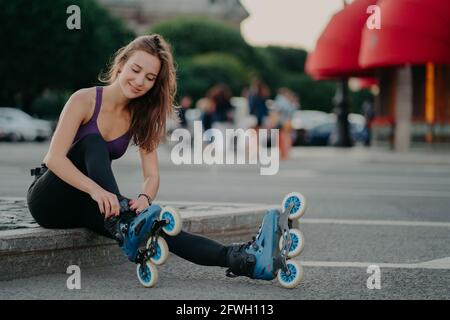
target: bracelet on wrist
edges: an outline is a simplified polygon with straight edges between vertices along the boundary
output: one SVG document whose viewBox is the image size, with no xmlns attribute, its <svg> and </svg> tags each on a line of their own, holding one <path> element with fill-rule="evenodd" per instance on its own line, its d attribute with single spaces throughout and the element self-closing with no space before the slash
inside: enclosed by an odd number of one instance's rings
<svg viewBox="0 0 450 320">
<path fill-rule="evenodd" d="M 142 196 L 143 196 L 147 199 L 149 206 L 152 202 L 152 198 L 146 194 L 144 194 L 142 193 L 138 195 L 138 198 Z"/>
</svg>

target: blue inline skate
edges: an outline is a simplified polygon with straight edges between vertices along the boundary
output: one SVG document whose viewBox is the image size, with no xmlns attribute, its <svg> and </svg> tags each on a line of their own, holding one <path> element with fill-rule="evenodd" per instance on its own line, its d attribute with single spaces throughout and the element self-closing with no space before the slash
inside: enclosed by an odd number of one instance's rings
<svg viewBox="0 0 450 320">
<path fill-rule="evenodd" d="M 180 216 L 174 209 L 169 207 L 161 208 L 159 205 L 153 204 L 137 215 L 129 209 L 128 204 L 129 199 L 124 198 L 119 201 L 121 208 L 121 213 L 119 217 L 113 217 L 105 221 L 105 226 L 111 233 L 118 242 L 123 251 L 129 260 L 137 264 L 136 270 L 138 279 L 143 286 L 148 287 L 152 287 L 158 282 L 158 272 L 155 265 L 162 265 L 167 259 L 169 255 L 169 251 L 167 243 L 160 235 L 162 231 L 171 236 L 175 236 L 181 231 L 182 223 Z"/>
<path fill-rule="evenodd" d="M 245 276 L 255 279 L 272 280 L 277 278 L 282 287 L 289 288 L 294 288 L 300 283 L 303 273 L 301 264 L 297 260 L 289 259 L 300 255 L 304 247 L 304 237 L 299 229 L 292 229 L 292 223 L 295 219 L 299 219 L 305 212 L 306 208 L 305 198 L 299 193 L 290 193 L 283 199 L 281 211 L 277 209 L 271 209 L 267 211 L 257 234 L 252 240 L 246 244 L 239 244 L 231 246 L 227 254 L 229 268 L 226 275 L 230 277 Z"/>
</svg>

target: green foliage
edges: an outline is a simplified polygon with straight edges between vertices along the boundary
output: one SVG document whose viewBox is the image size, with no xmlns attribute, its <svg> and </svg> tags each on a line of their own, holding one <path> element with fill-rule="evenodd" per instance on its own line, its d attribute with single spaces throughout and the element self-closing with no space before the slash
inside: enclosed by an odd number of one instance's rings
<svg viewBox="0 0 450 320">
<path fill-rule="evenodd" d="M 239 95 L 243 87 L 249 83 L 249 73 L 238 59 L 229 54 L 217 53 L 206 53 L 208 54 L 197 55 L 189 59 L 181 59 L 179 63 L 179 75 L 178 73 L 179 96 L 190 95 L 195 100 L 203 97 L 207 90 L 218 83 L 224 83 L 228 85 L 232 91 L 234 95 Z"/>
<path fill-rule="evenodd" d="M 11 103 L 13 99 L 16 105 L 22 105 L 28 112 L 33 101 L 46 87 L 54 90 L 71 89 L 93 85 L 96 81 L 99 70 L 103 68 L 114 51 L 132 39 L 133 35 L 130 31 L 126 30 L 118 19 L 110 17 L 107 11 L 94 0 L 60 0 L 56 1 L 46 0 L 37 1 L 27 0 L 17 0 L 13 1 L 2 1 L 0 13 L 0 19 L 2 26 L 0 33 L 0 42 L 3 46 L 0 52 L 0 73 L 8 76 L 8 81 L 2 84 L 0 95 L 0 103 Z M 66 25 L 67 20 L 71 14 L 66 13 L 67 8 L 72 4 L 79 5 L 81 12 L 81 30 L 69 30 Z"/>
<path fill-rule="evenodd" d="M 0 74 L 6 79 L 0 87 L 0 105 L 11 106 L 21 106 L 26 112 L 43 116 L 57 116 L 71 92 L 77 89 L 98 84 L 97 76 L 107 65 L 115 51 L 125 45 L 135 37 L 134 33 L 127 29 L 119 19 L 113 17 L 95 0 L 16 0 L 12 1 L 1 1 L 0 20 L 2 24 L 0 31 L 0 42 L 2 46 L 0 53 Z M 230 87 L 234 95 L 239 95 L 243 88 L 249 85 L 253 77 L 257 77 L 267 83 L 274 97 L 278 88 L 285 86 L 291 89 L 300 96 L 303 108 L 331 111 L 335 87 L 335 82 L 316 82 L 304 73 L 304 66 L 307 54 L 305 50 L 274 46 L 264 47 L 253 47 L 246 43 L 239 31 L 223 23 L 207 17 L 174 18 L 155 25 L 149 32 L 162 34 L 173 47 L 176 61 L 178 65 L 178 96 L 190 95 L 196 100 L 204 95 L 208 89 L 219 83 L 225 83 Z M 75 4 L 81 8 L 81 30 L 69 30 L 66 25 L 69 15 L 66 11 L 69 6 Z M 351 93 L 353 111 L 358 111 L 362 102 L 367 96 L 368 92 Z"/>
<path fill-rule="evenodd" d="M 172 46 L 175 58 L 178 64 L 178 96 L 189 95 L 196 100 L 204 96 L 207 90 L 218 83 L 224 83 L 228 85 L 235 95 L 239 95 L 242 89 L 249 84 L 252 76 L 260 75 L 258 70 L 265 65 L 256 53 L 255 49 L 246 43 L 239 31 L 221 22 L 205 17 L 181 17 L 162 22 L 153 26 L 149 32 L 161 34 Z"/>
<path fill-rule="evenodd" d="M 69 98 L 72 93 L 71 91 L 59 91 L 51 92 L 47 91 L 42 95 L 36 98 L 33 102 L 31 110 L 31 114 L 40 118 L 57 119 L 61 111 L 61 109 Z"/>
<path fill-rule="evenodd" d="M 272 92 L 276 92 L 279 87 L 279 81 L 283 74 L 283 72 L 277 64 L 272 55 L 265 47 L 256 47 L 255 50 L 255 75 L 262 80 L 268 85 Z"/>
<path fill-rule="evenodd" d="M 284 47 L 274 46 L 269 46 L 261 49 L 266 52 L 270 59 L 279 70 L 285 72 L 304 73 L 304 67 L 306 60 L 307 55 L 307 51 L 300 49 Z"/>
<path fill-rule="evenodd" d="M 172 46 L 176 59 L 186 57 L 212 52 L 216 52 L 227 53 L 235 56 L 244 63 L 251 63 L 254 49 L 245 42 L 239 31 L 223 23 L 207 17 L 181 17 L 162 22 L 153 26 L 150 31 L 152 33 L 157 33 L 162 35 Z"/>
<path fill-rule="evenodd" d="M 316 81 L 312 79 L 307 75 L 303 73 L 284 73 L 279 82 L 279 87 L 287 87 L 294 91 L 300 98 L 301 105 L 303 109 L 314 110 L 320 110 L 326 112 L 332 112 L 333 106 L 333 98 L 335 94 L 336 83 L 329 81 Z"/>
<path fill-rule="evenodd" d="M 287 87 L 300 97 L 302 108 L 307 109 L 322 110 L 320 111 L 331 112 L 333 107 L 332 101 L 335 93 L 336 86 L 334 82 L 328 81 L 316 81 L 304 73 L 304 67 L 306 60 L 307 54 L 306 50 L 273 46 L 262 48 L 258 48 L 258 52 L 265 62 L 265 66 L 263 70 L 264 74 L 264 79 L 269 79 L 268 83 L 272 91 L 272 96 L 276 96 L 278 88 L 283 87 Z"/>
</svg>

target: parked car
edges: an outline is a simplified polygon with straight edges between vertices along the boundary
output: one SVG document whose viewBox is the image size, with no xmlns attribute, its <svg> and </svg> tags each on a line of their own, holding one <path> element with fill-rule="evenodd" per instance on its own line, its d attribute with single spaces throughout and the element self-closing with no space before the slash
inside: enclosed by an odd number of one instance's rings
<svg viewBox="0 0 450 320">
<path fill-rule="evenodd" d="M 6 107 L 0 107 L 0 139 L 10 141 L 43 141 L 48 139 L 51 137 L 53 130 L 51 122 L 44 120 L 34 118 L 19 109 Z"/>
<path fill-rule="evenodd" d="M 323 123 L 317 125 L 309 129 L 305 134 L 305 144 L 313 146 L 321 146 L 334 145 L 337 140 L 337 127 L 336 116 L 328 118 L 330 119 Z M 354 143 L 363 143 L 365 140 L 367 134 L 364 123 L 361 120 L 365 121 L 363 117 L 362 119 L 356 114 L 350 114 L 348 120 L 349 118 L 350 132 L 350 137 Z"/>
<path fill-rule="evenodd" d="M 292 120 L 292 127 L 295 133 L 294 142 L 295 146 L 308 144 L 306 135 L 309 130 L 322 124 L 328 123 L 332 120 L 334 115 L 322 111 L 312 110 L 299 110 L 294 112 Z"/>
</svg>

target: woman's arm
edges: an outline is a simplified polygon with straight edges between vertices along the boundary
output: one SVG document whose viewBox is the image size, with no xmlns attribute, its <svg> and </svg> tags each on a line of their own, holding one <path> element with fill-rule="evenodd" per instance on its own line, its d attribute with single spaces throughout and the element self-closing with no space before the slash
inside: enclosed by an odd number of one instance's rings
<svg viewBox="0 0 450 320">
<path fill-rule="evenodd" d="M 43 161 L 52 172 L 65 182 L 76 188 L 89 194 L 94 200 L 98 202 L 100 210 L 107 217 L 112 214 L 119 214 L 120 207 L 117 198 L 114 194 L 108 192 L 102 188 L 95 182 L 80 171 L 70 160 L 67 156 L 68 151 L 74 140 L 77 130 L 85 117 L 89 113 L 89 109 L 91 105 L 92 95 L 89 89 L 81 89 L 73 94 L 67 102 L 62 111 L 56 128 L 51 141 L 49 149 Z"/>
<path fill-rule="evenodd" d="M 141 193 L 148 195 L 152 200 L 154 200 L 158 191 L 160 181 L 158 160 L 157 153 L 156 149 L 148 153 L 141 148 L 139 150 L 141 161 L 142 170 L 143 170 L 144 181 Z M 135 210 L 139 213 L 146 208 L 149 204 L 144 196 L 142 196 L 135 200 L 131 200 L 131 208 Z"/>
</svg>

